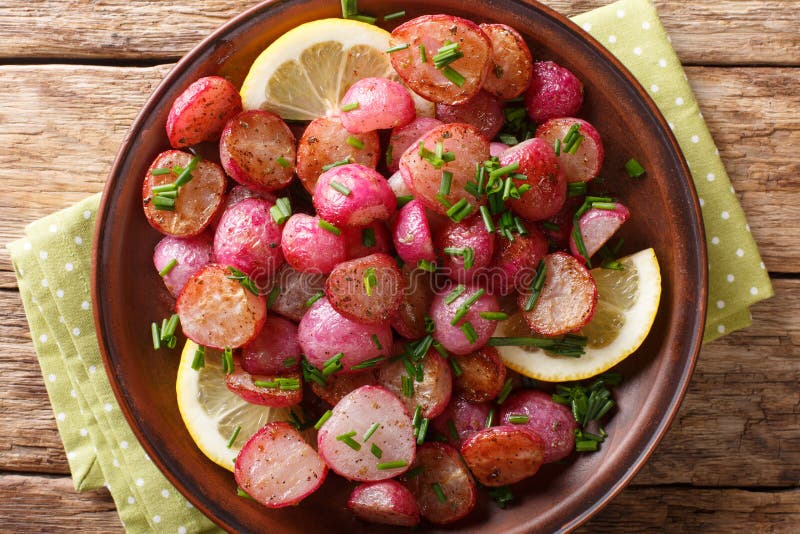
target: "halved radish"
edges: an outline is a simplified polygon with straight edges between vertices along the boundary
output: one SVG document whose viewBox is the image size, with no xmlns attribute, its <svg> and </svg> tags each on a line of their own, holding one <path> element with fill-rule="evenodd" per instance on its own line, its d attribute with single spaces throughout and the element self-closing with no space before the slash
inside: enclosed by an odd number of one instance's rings
<svg viewBox="0 0 800 534">
<path fill-rule="evenodd" d="M 472 473 L 481 484 L 492 487 L 501 486 L 518 482 L 535 474 L 543 464 L 544 450 L 544 442 L 534 431 L 523 425 L 505 425 L 485 429 L 475 434 L 465 441 L 461 447 L 461 454 Z"/>
<path fill-rule="evenodd" d="M 363 483 L 356 487 L 351 494 L 347 504 L 348 508 L 352 510 L 356 516 L 363 520 L 373 523 L 402 526 L 416 526 L 420 520 L 419 507 L 413 495 L 405 486 L 394 480 L 387 480 L 379 482 Z"/>
<path fill-rule="evenodd" d="M 342 108 L 356 105 L 355 109 L 347 110 L 343 109 L 340 116 L 343 126 L 351 133 L 364 133 L 382 129 L 388 129 L 406 125 L 414 119 L 416 113 L 413 100 L 405 87 L 400 83 L 384 78 L 362 78 L 354 83 L 347 91 L 341 101 Z"/>
<path fill-rule="evenodd" d="M 420 406 L 422 417 L 433 418 L 440 414 L 446 407 L 451 397 L 453 382 L 452 374 L 449 363 L 440 356 L 435 350 L 430 349 L 421 362 L 421 373 L 412 377 L 412 388 L 410 397 L 404 394 L 402 385 L 403 377 L 409 375 L 404 362 L 400 360 L 383 365 L 378 372 L 379 383 L 395 394 L 403 402 L 410 413 Z"/>
<path fill-rule="evenodd" d="M 326 295 L 331 305 L 344 316 L 361 323 L 380 323 L 388 321 L 401 304 L 404 281 L 394 259 L 386 254 L 379 253 L 339 263 L 333 270 L 326 281 Z"/>
<path fill-rule="evenodd" d="M 340 400 L 353 391 L 365 385 L 377 385 L 377 378 L 373 369 L 367 369 L 362 372 L 346 374 L 338 373 L 325 377 L 325 384 L 324 386 L 317 382 L 311 382 L 311 388 L 314 393 L 324 401 L 334 407 Z"/>
<path fill-rule="evenodd" d="M 498 395 L 506 380 L 506 369 L 495 348 L 487 346 L 470 354 L 454 357 L 461 370 L 461 374 L 454 377 L 454 388 L 466 399 L 473 402 L 481 402 L 493 399 Z"/>
<path fill-rule="evenodd" d="M 613 210 L 591 208 L 581 216 L 578 222 L 583 243 L 589 258 L 599 251 L 603 246 L 630 217 L 630 212 L 622 203 L 615 203 Z M 570 250 L 575 257 L 585 261 L 576 244 L 574 235 L 570 236 Z"/>
<path fill-rule="evenodd" d="M 297 405 L 302 401 L 303 393 L 301 383 L 301 376 L 300 372 L 290 373 L 263 375 L 250 374 L 241 367 L 239 358 L 234 357 L 234 371 L 225 375 L 225 382 L 228 389 L 249 403 L 273 407 L 287 407 Z M 283 380 L 290 380 L 297 383 L 297 387 L 291 386 L 283 387 Z"/>
<path fill-rule="evenodd" d="M 485 90 L 505 100 L 513 99 L 523 93 L 530 83 L 532 74 L 532 55 L 522 36 L 515 30 L 509 26 L 502 24 L 481 24 L 480 27 L 489 38 L 491 42 L 492 51 L 490 68 L 483 85 Z"/>
<path fill-rule="evenodd" d="M 564 67 L 551 61 L 534 62 L 531 82 L 526 92 L 525 101 L 528 115 L 535 123 L 542 123 L 553 118 L 575 116 L 583 101 L 583 84 L 573 73 Z"/>
<path fill-rule="evenodd" d="M 559 162 L 568 182 L 587 182 L 597 177 L 603 164 L 604 158 L 604 149 L 600 135 L 596 129 L 588 122 L 578 118 L 556 118 L 548 121 L 536 129 L 536 137 L 543 139 L 554 147 L 558 146 L 558 156 Z M 580 136 L 571 141 L 567 138 L 571 136 Z"/>
<path fill-rule="evenodd" d="M 493 407 L 493 403 L 486 402 L 476 403 L 467 400 L 459 394 L 454 394 L 444 412 L 431 421 L 431 425 L 454 446 L 460 448 L 461 443 L 479 431 L 487 427 L 490 411 Z"/>
<path fill-rule="evenodd" d="M 170 110 L 166 124 L 167 135 L 172 147 L 181 148 L 207 141 L 217 141 L 227 121 L 242 110 L 241 98 L 237 89 L 230 81 L 218 76 L 209 76 L 198 79 L 190 85 L 175 99 Z"/>
<path fill-rule="evenodd" d="M 523 424 L 533 430 L 542 438 L 544 445 L 543 462 L 548 463 L 558 461 L 570 455 L 574 451 L 575 439 L 574 432 L 577 428 L 577 424 L 571 411 L 567 406 L 554 402 L 551 395 L 543 391 L 533 390 L 522 390 L 514 393 L 502 404 L 498 417 L 501 424 L 511 424 L 510 418 L 515 415 L 527 416 L 528 420 Z"/>
<path fill-rule="evenodd" d="M 436 118 L 445 123 L 465 123 L 474 126 L 488 139 L 493 139 L 500 131 L 504 124 L 504 118 L 502 101 L 496 97 L 485 91 L 479 91 L 474 97 L 460 104 L 455 105 L 441 104 L 436 104 Z"/>
</svg>

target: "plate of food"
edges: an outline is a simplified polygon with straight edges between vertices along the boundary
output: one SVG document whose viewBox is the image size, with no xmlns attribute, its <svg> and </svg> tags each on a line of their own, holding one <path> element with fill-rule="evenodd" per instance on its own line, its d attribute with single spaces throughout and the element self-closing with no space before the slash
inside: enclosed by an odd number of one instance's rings
<svg viewBox="0 0 800 534">
<path fill-rule="evenodd" d="M 707 286 L 705 245 L 697 196 L 679 147 L 654 103 L 620 62 L 567 19 L 536 2 L 345 2 L 266 1 L 230 21 L 192 50 L 163 80 L 141 112 L 118 154 L 101 202 L 94 251 L 93 287 L 98 338 L 113 390 L 142 446 L 171 482 L 198 508 L 228 531 L 378 530 L 405 527 L 511 532 L 569 530 L 587 520 L 628 483 L 662 438 L 686 390 L 702 338 Z"/>
</svg>

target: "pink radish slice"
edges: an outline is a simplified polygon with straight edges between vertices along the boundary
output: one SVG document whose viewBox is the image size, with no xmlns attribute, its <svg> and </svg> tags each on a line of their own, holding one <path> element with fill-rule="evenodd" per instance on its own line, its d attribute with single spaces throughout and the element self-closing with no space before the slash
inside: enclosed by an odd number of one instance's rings
<svg viewBox="0 0 800 534">
<path fill-rule="evenodd" d="M 360 519 L 373 523 L 402 526 L 416 526 L 420 520 L 419 508 L 413 494 L 404 486 L 393 479 L 379 482 L 364 483 L 356 487 L 351 494 L 347 505 Z"/>
<path fill-rule="evenodd" d="M 615 208 L 611 210 L 592 208 L 582 215 L 578 222 L 582 238 L 588 257 L 591 258 L 617 231 L 630 217 L 630 212 L 622 203 L 615 203 Z M 573 235 L 570 239 L 570 250 L 574 256 L 580 260 L 585 260 L 579 251 Z"/>
</svg>

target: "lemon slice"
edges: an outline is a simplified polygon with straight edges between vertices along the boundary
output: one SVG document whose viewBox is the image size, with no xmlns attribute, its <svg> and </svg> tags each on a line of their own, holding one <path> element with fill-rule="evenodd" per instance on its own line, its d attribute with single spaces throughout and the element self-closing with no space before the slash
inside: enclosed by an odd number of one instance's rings
<svg viewBox="0 0 800 534">
<path fill-rule="evenodd" d="M 336 113 L 341 100 L 348 88 L 357 80 L 368 77 L 399 79 L 391 65 L 388 53 L 390 33 L 376 26 L 348 19 L 322 19 L 300 25 L 284 34 L 267 47 L 253 63 L 240 90 L 244 109 L 264 109 L 275 113 L 288 120 L 309 120 Z M 419 115 L 433 116 L 433 104 L 412 93 Z"/>
<path fill-rule="evenodd" d="M 198 345 L 189 340 L 183 348 L 177 376 L 176 389 L 178 407 L 185 425 L 196 445 L 206 456 L 217 464 L 233 472 L 234 460 L 244 443 L 257 431 L 270 421 L 288 419 L 288 410 L 284 408 L 271 408 L 248 403 L 227 389 L 221 365 L 221 352 L 206 349 L 205 366 L 197 371 L 191 368 Z M 228 443 L 237 427 L 241 427 L 237 437 L 229 448 Z"/>
<path fill-rule="evenodd" d="M 584 354 L 578 358 L 552 354 L 535 347 L 498 347 L 499 355 L 508 367 L 529 377 L 544 381 L 553 382 L 580 380 L 602 373 L 626 358 L 640 346 L 652 327 L 659 305 L 661 293 L 661 277 L 658 262 L 653 249 L 646 249 L 619 260 L 625 270 L 616 270 L 597 268 L 590 271 L 598 288 L 598 306 L 592 321 L 583 328 L 580 334 L 589 338 Z M 495 336 L 530 335 L 530 331 L 520 332 L 521 317 L 515 316 L 499 325 Z"/>
</svg>

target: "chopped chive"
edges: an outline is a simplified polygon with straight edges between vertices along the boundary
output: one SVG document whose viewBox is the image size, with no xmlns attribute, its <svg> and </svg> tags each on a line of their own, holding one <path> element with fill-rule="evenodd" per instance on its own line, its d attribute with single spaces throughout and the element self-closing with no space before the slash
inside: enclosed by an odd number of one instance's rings
<svg viewBox="0 0 800 534">
<path fill-rule="evenodd" d="M 172 172 L 172 168 L 156 168 L 151 170 L 151 174 L 155 176 L 162 175 L 170 174 Z"/>
<path fill-rule="evenodd" d="M 160 195 L 155 195 L 157 196 L 152 197 L 152 201 L 153 205 L 156 209 L 170 211 L 174 211 L 175 199 L 165 197 Z"/>
<path fill-rule="evenodd" d="M 424 443 L 429 423 L 429 418 L 423 418 L 420 423 L 418 432 L 417 437 L 417 445 L 421 445 Z"/>
<path fill-rule="evenodd" d="M 513 424 L 525 424 L 529 422 L 529 416 L 522 414 L 513 414 L 508 417 L 508 421 Z"/>
<path fill-rule="evenodd" d="M 374 366 L 382 362 L 386 357 L 380 356 L 370 359 L 366 360 L 356 365 L 351 366 L 349 370 L 361 370 L 369 368 Z M 373 334 L 373 342 L 375 342 L 377 338 Z"/>
<path fill-rule="evenodd" d="M 452 179 L 453 175 L 452 172 L 447 171 L 443 171 L 441 180 L 440 184 L 439 193 L 446 196 L 450 193 Z"/>
<path fill-rule="evenodd" d="M 200 162 L 200 156 L 194 156 L 190 162 L 183 170 L 174 182 L 177 187 L 183 186 L 190 182 L 193 178 L 192 173 Z"/>
<path fill-rule="evenodd" d="M 237 281 L 246 289 L 255 295 L 259 295 L 260 293 L 259 289 L 256 285 L 254 281 L 249 278 L 245 273 L 238 269 L 232 266 L 228 266 L 227 269 L 230 274 L 225 276 L 226 278 Z"/>
<path fill-rule="evenodd" d="M 588 267 L 591 268 L 591 262 L 585 244 L 583 240 L 583 236 L 579 224 L 579 217 L 576 211 L 573 224 L 572 237 L 575 242 L 577 248 L 579 253 L 585 260 Z"/>
<path fill-rule="evenodd" d="M 567 184 L 567 193 L 568 197 L 572 197 L 585 195 L 587 190 L 585 182 L 572 182 Z"/>
<path fill-rule="evenodd" d="M 509 318 L 508 314 L 503 312 L 496 312 L 489 311 L 485 312 L 480 312 L 479 314 L 481 318 L 492 321 L 504 321 Z"/>
<path fill-rule="evenodd" d="M 227 443 L 226 447 L 229 449 L 232 447 L 241 430 L 241 426 L 237 425 L 234 430 L 230 438 Z"/>
<path fill-rule="evenodd" d="M 350 432 L 337 436 L 336 440 L 340 441 L 347 445 L 354 450 L 359 451 L 362 446 L 352 438 L 357 433 L 354 431 L 350 431 Z"/>
<path fill-rule="evenodd" d="M 169 349 L 173 349 L 176 347 L 177 343 L 177 337 L 173 336 L 172 335 L 167 342 L 167 346 Z"/>
<path fill-rule="evenodd" d="M 606 260 L 601 264 L 601 268 L 611 270 L 624 271 L 625 269 L 622 263 L 616 260 Z"/>
<path fill-rule="evenodd" d="M 458 377 L 462 375 L 463 374 L 463 370 L 457 360 L 453 357 L 451 357 L 450 360 L 451 365 L 453 369 L 453 371 L 456 377 Z"/>
<path fill-rule="evenodd" d="M 439 483 L 433 483 L 431 486 L 433 491 L 435 494 L 437 498 L 441 503 L 445 503 L 447 502 L 447 498 L 442 489 Z"/>
<path fill-rule="evenodd" d="M 298 363 L 297 358 L 293 357 L 289 357 L 284 359 L 282 363 L 286 367 L 291 367 L 297 364 Z"/>
<path fill-rule="evenodd" d="M 344 352 L 340 352 L 335 355 L 324 362 L 322 368 L 322 376 L 328 376 L 342 369 L 341 361 L 344 356 Z"/>
<path fill-rule="evenodd" d="M 497 487 L 493 487 L 488 489 L 488 493 L 501 509 L 505 509 L 509 502 L 513 501 L 513 494 L 508 486 L 501 486 Z"/>
<path fill-rule="evenodd" d="M 174 336 L 174 334 L 179 323 L 179 315 L 176 313 L 171 315 L 166 324 L 162 329 L 161 336 L 161 341 L 167 341 Z"/>
<path fill-rule="evenodd" d="M 561 143 L 561 139 L 559 138 L 557 138 L 554 143 L 554 149 L 555 153 L 557 156 L 560 155 Z"/>
<path fill-rule="evenodd" d="M 400 208 L 414 199 L 413 195 L 402 195 L 397 197 L 397 204 L 398 208 Z"/>
<path fill-rule="evenodd" d="M 456 43 L 446 42 L 446 44 L 440 47 L 437 52 L 432 58 L 433 63 L 435 68 L 442 70 L 455 61 L 463 57 L 463 52 L 458 49 L 459 45 Z"/>
<path fill-rule="evenodd" d="M 201 345 L 195 351 L 194 357 L 191 366 L 193 370 L 198 371 L 205 366 L 205 347 Z"/>
<path fill-rule="evenodd" d="M 323 387 L 327 385 L 325 378 L 322 374 L 320 370 L 315 367 L 309 362 L 305 358 L 301 360 L 301 368 L 303 373 L 303 377 L 306 382 L 314 382 Z"/>
<path fill-rule="evenodd" d="M 280 295 L 281 291 L 279 286 L 274 286 L 270 291 L 268 295 L 267 294 L 267 299 L 266 304 L 268 309 L 271 309 L 277 299 Z"/>
<path fill-rule="evenodd" d="M 327 410 L 314 425 L 315 430 L 319 430 L 328 420 L 332 416 L 332 412 L 331 410 Z"/>
<path fill-rule="evenodd" d="M 373 228 L 363 228 L 361 237 L 362 245 L 366 247 L 372 247 L 376 245 L 376 240 Z"/>
<path fill-rule="evenodd" d="M 379 463 L 376 465 L 377 469 L 382 470 L 386 470 L 402 468 L 408 465 L 405 460 L 399 460 L 397 461 Z"/>
<path fill-rule="evenodd" d="M 341 160 L 337 161 L 327 164 L 322 167 L 322 171 L 327 171 L 333 168 L 340 166 L 346 165 L 351 163 L 351 158 L 352 157 L 348 156 Z"/>
<path fill-rule="evenodd" d="M 428 335 L 429 334 L 433 333 L 435 329 L 435 323 L 431 317 L 426 315 L 424 318 L 425 331 Z"/>
<path fill-rule="evenodd" d="M 172 191 L 167 191 L 158 193 L 157 196 L 164 199 L 173 199 L 173 200 L 177 199 L 178 194 L 178 190 L 170 190 Z"/>
<path fill-rule="evenodd" d="M 237 487 L 237 496 L 253 500 L 253 497 L 251 496 L 245 491 L 240 487 Z M 234 464 L 236 459 L 234 457 Z"/>
<path fill-rule="evenodd" d="M 222 369 L 225 374 L 231 374 L 234 370 L 233 355 L 231 347 L 225 347 L 222 357 Z"/>
<path fill-rule="evenodd" d="M 418 427 L 422 419 L 421 412 L 422 409 L 420 405 L 417 405 L 414 411 L 414 413 L 412 419 L 412 426 L 417 427 Z"/>
<path fill-rule="evenodd" d="M 376 422 L 374 422 L 364 435 L 362 439 L 363 443 L 369 440 L 370 438 L 380 426 L 380 424 Z"/>
<path fill-rule="evenodd" d="M 646 171 L 636 159 L 632 158 L 625 164 L 625 169 L 628 175 L 633 178 L 637 178 L 642 176 Z"/>
<path fill-rule="evenodd" d="M 372 334 L 371 338 L 374 344 L 378 350 L 382 350 L 382 346 L 378 337 L 376 334 Z"/>
<path fill-rule="evenodd" d="M 593 209 L 608 210 L 613 210 L 617 207 L 616 203 L 612 202 L 593 202 L 591 206 Z"/>
<path fill-rule="evenodd" d="M 459 441 L 459 437 L 458 432 L 455 426 L 453 419 L 448 419 L 447 423 L 448 431 L 452 440 L 452 441 L 457 442 Z"/>
<path fill-rule="evenodd" d="M 364 145 L 363 141 L 362 141 L 354 136 L 350 135 L 347 140 L 347 144 L 359 150 L 363 149 L 365 145 Z"/>
<path fill-rule="evenodd" d="M 281 156 L 279 156 L 276 160 L 279 165 L 285 168 L 288 168 L 291 164 L 285 157 Z"/>
<path fill-rule="evenodd" d="M 374 443 L 373 442 L 370 446 L 370 451 L 376 458 L 381 459 L 382 457 L 382 450 L 379 446 Z"/>
<path fill-rule="evenodd" d="M 406 13 L 404 9 L 399 11 L 388 14 L 383 17 L 384 21 L 388 21 L 403 17 Z"/>
<path fill-rule="evenodd" d="M 377 18 L 365 15 L 357 14 L 346 17 L 349 19 L 358 21 L 373 25 L 377 23 Z"/>
<path fill-rule="evenodd" d="M 499 140 L 503 143 L 507 145 L 511 146 L 515 145 L 519 143 L 518 139 L 514 135 L 508 134 L 500 134 L 499 136 Z"/>
<path fill-rule="evenodd" d="M 435 272 L 436 268 L 436 264 L 428 260 L 419 260 L 417 267 L 422 270 L 429 272 Z"/>
<path fill-rule="evenodd" d="M 465 292 L 466 288 L 464 285 L 460 284 L 455 288 L 446 296 L 444 300 L 445 304 L 450 305 L 459 297 Z"/>
<path fill-rule="evenodd" d="M 338 182 L 334 180 L 332 180 L 329 185 L 333 189 L 342 194 L 346 196 L 351 196 L 352 192 L 349 188 Z"/>
<path fill-rule="evenodd" d="M 162 194 L 169 192 L 176 192 L 177 188 L 174 183 L 168 183 L 166 184 L 154 186 L 151 188 L 151 192 L 155 194 Z"/>
<path fill-rule="evenodd" d="M 514 162 L 510 164 L 491 171 L 490 170 L 489 177 L 490 179 L 494 179 L 499 178 L 507 174 L 514 173 L 519 167 L 519 162 Z"/>
<path fill-rule="evenodd" d="M 424 467 L 420 465 L 419 465 L 408 470 L 404 475 L 406 479 L 408 479 L 413 478 L 418 476 L 424 471 Z"/>
<path fill-rule="evenodd" d="M 385 162 L 387 167 L 391 166 L 392 162 L 393 145 L 390 143 L 387 147 L 386 153 L 385 156 Z"/>
<path fill-rule="evenodd" d="M 493 425 L 495 413 L 495 409 L 494 407 L 490 408 L 490 409 L 485 421 L 485 428 L 489 428 Z"/>
<path fill-rule="evenodd" d="M 410 47 L 408 43 L 403 43 L 405 44 L 398 45 L 385 50 L 386 53 L 392 53 L 404 50 Z"/>
<path fill-rule="evenodd" d="M 323 219 L 319 219 L 318 223 L 318 227 L 319 227 L 337 236 L 341 235 L 341 230 L 332 224 L 327 221 Z"/>
<path fill-rule="evenodd" d="M 438 342 L 433 342 L 432 345 L 437 352 L 445 359 L 449 358 L 449 355 L 445 348 Z"/>
<path fill-rule="evenodd" d="M 477 340 L 477 334 L 474 328 L 470 322 L 465 322 L 460 328 L 469 342 L 470 343 L 475 343 Z"/>
<path fill-rule="evenodd" d="M 270 215 L 276 224 L 281 225 L 285 223 L 292 214 L 291 204 L 289 199 L 286 197 L 281 197 L 276 200 L 275 204 L 270 209 Z"/>
<path fill-rule="evenodd" d="M 401 391 L 405 397 L 412 397 L 414 393 L 414 389 L 413 382 L 410 376 L 404 374 L 401 379 Z"/>
<path fill-rule="evenodd" d="M 502 404 L 507 398 L 511 392 L 513 384 L 512 378 L 508 378 L 504 384 L 501 390 L 498 395 L 497 400 L 497 404 Z"/>
<path fill-rule="evenodd" d="M 155 322 L 151 322 L 151 330 L 153 346 L 154 350 L 159 350 L 161 347 L 161 343 L 158 324 Z"/>
<path fill-rule="evenodd" d="M 359 108 L 359 104 L 358 102 L 354 102 L 345 105 L 341 107 L 341 111 L 343 112 L 347 112 L 355 110 Z"/>
<path fill-rule="evenodd" d="M 523 307 L 524 311 L 528 312 L 532 310 L 536 304 L 538 300 L 546 278 L 547 267 L 543 260 L 540 260 L 536 270 L 536 274 L 530 288 L 530 293 L 527 298 Z"/>
<path fill-rule="evenodd" d="M 582 440 L 575 442 L 575 448 L 576 452 L 593 452 L 598 450 L 598 442 L 593 440 Z"/>
<path fill-rule="evenodd" d="M 462 75 L 452 68 L 446 65 L 441 71 L 444 76 L 450 81 L 458 87 L 462 87 L 466 80 Z"/>
<path fill-rule="evenodd" d="M 363 283 L 365 291 L 368 297 L 371 297 L 377 284 L 377 279 L 375 267 L 370 267 L 365 270 L 365 273 L 363 279 Z"/>
<path fill-rule="evenodd" d="M 427 63 L 427 56 L 426 49 L 424 45 L 425 44 L 420 44 L 419 47 L 420 54 L 420 58 L 422 63 Z"/>
<path fill-rule="evenodd" d="M 480 206 L 480 212 L 483 219 L 484 224 L 486 228 L 489 233 L 493 233 L 495 230 L 495 226 L 492 218 L 487 207 L 485 206 Z"/>
<path fill-rule="evenodd" d="M 353 15 L 357 14 L 358 10 L 357 5 L 357 0 L 341 0 L 342 14 L 343 18 L 347 18 Z"/>
<path fill-rule="evenodd" d="M 561 229 L 559 225 L 548 221 L 545 221 L 541 223 L 541 224 L 544 229 L 552 231 L 560 231 L 560 228 Z"/>
<path fill-rule="evenodd" d="M 158 273 L 161 277 L 163 277 L 170 273 L 173 268 L 177 265 L 178 265 L 178 261 L 176 258 L 172 258 Z"/>
</svg>

